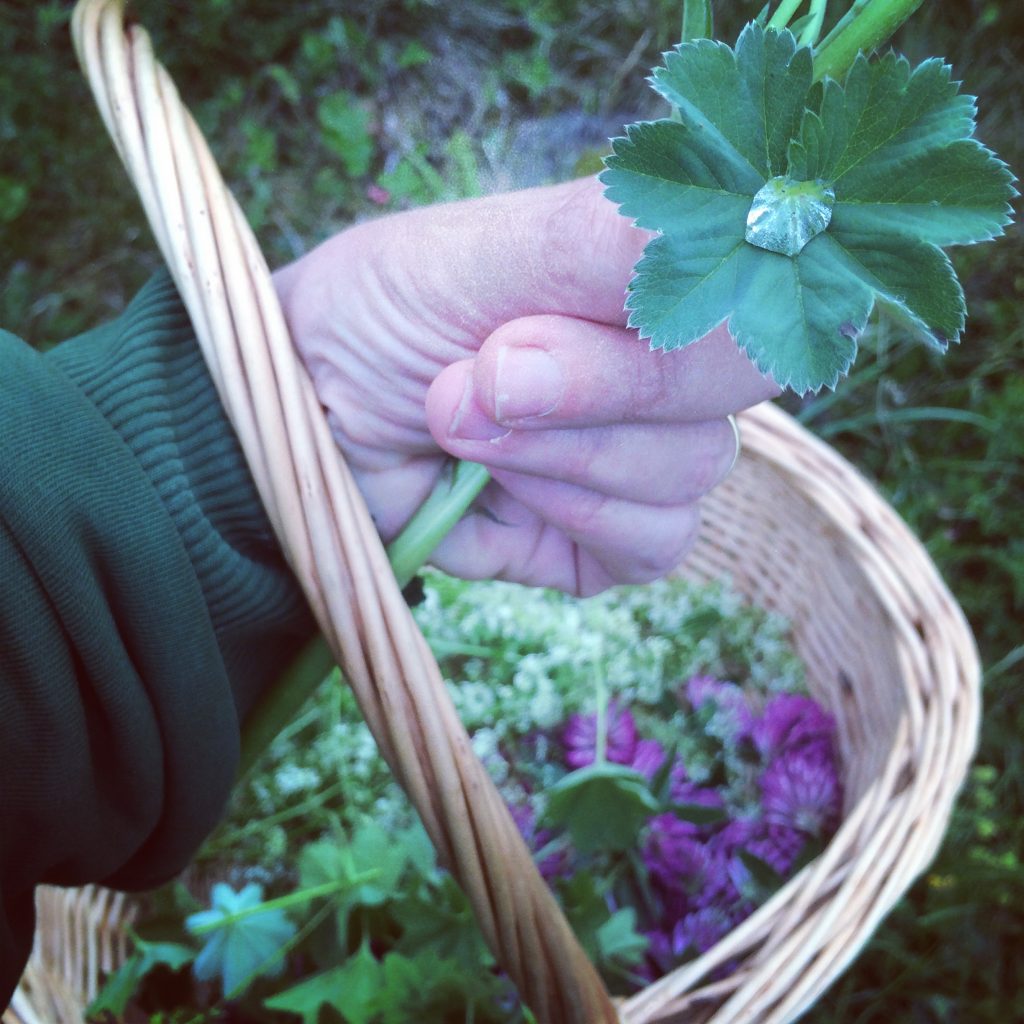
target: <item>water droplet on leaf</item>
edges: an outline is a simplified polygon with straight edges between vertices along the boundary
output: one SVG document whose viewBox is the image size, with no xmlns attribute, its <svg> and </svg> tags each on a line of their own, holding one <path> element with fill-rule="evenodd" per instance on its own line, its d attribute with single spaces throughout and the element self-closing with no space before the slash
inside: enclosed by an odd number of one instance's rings
<svg viewBox="0 0 1024 1024">
<path fill-rule="evenodd" d="M 751 244 L 770 251 L 790 256 L 796 256 L 809 241 L 827 228 L 831 220 L 835 197 L 833 189 L 818 181 L 793 181 L 784 176 L 770 178 L 754 197 L 747 217 L 745 238 Z"/>
</svg>

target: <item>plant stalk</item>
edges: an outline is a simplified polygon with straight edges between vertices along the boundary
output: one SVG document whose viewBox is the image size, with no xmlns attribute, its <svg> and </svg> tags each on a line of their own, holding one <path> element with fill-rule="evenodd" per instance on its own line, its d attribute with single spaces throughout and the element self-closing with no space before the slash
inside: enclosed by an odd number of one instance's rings
<svg viewBox="0 0 1024 1024">
<path fill-rule="evenodd" d="M 685 42 L 693 39 L 708 38 L 713 38 L 713 15 L 710 0 L 684 0 L 681 33 L 681 41 Z"/>
<path fill-rule="evenodd" d="M 793 17 L 802 4 L 804 0 L 782 0 L 775 12 L 769 20 L 767 24 L 767 28 L 782 29 L 788 26 Z"/>
<path fill-rule="evenodd" d="M 466 511 L 490 479 L 488 471 L 478 464 L 451 460 L 447 465 L 434 489 L 400 534 L 388 547 L 388 555 L 399 586 L 404 588 L 427 561 L 437 546 Z M 322 636 L 318 635 L 302 650 L 283 675 L 262 697 L 250 713 L 243 727 L 238 778 L 244 778 L 276 737 L 299 713 L 302 707 L 335 666 L 334 656 Z"/>
<path fill-rule="evenodd" d="M 191 934 L 200 936 L 236 923 L 249 917 L 279 909 L 283 910 L 350 889 L 374 880 L 380 874 L 379 870 L 374 869 L 359 874 L 349 879 L 342 879 L 303 889 L 253 905 L 223 916 L 219 919 L 189 928 Z"/>
<path fill-rule="evenodd" d="M 799 39 L 799 45 L 814 47 L 818 42 L 827 9 L 827 0 L 811 0 L 811 8 L 807 17 L 808 21 L 806 26 L 800 34 Z"/>
<path fill-rule="evenodd" d="M 814 54 L 814 72 L 816 81 L 826 76 L 841 80 L 861 52 L 868 54 L 890 39 L 896 31 L 922 4 L 924 0 L 855 0 L 850 9 L 825 38 Z"/>
<path fill-rule="evenodd" d="M 440 542 L 461 518 L 490 479 L 488 471 L 479 464 L 460 461 L 449 461 L 436 487 L 398 536 L 386 549 L 399 586 L 404 588 L 427 561 Z"/>
</svg>

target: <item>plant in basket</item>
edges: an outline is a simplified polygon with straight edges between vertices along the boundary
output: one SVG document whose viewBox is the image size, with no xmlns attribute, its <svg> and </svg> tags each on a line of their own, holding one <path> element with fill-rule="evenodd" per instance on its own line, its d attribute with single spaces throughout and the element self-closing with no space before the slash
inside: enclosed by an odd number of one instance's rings
<svg viewBox="0 0 1024 1024">
<path fill-rule="evenodd" d="M 726 586 L 667 581 L 645 588 L 621 588 L 587 600 L 499 583 L 469 584 L 431 573 L 417 617 L 435 651 L 473 745 L 507 803 L 544 876 L 612 991 L 627 994 L 707 949 L 820 850 L 838 821 L 841 797 L 834 722 L 809 695 L 783 619 L 753 610 Z M 461 891 L 439 864 L 407 798 L 394 784 L 351 695 L 331 681 L 240 786 L 230 816 L 196 859 L 194 884 L 162 892 L 138 928 L 138 950 L 95 1002 L 91 1013 L 122 1015 L 130 1004 L 153 1013 L 189 1007 L 200 1021 L 228 1012 L 285 1020 L 289 1011 L 314 1021 L 334 1010 L 344 1021 L 411 1020 L 523 1021 L 529 1013 L 489 953 Z"/>
</svg>

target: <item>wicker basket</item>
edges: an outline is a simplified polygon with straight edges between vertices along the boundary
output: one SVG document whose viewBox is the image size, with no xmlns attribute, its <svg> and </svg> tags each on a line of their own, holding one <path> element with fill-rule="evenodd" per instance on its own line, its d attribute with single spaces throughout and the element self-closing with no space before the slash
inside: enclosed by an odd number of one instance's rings
<svg viewBox="0 0 1024 1024">
<path fill-rule="evenodd" d="M 121 0 L 81 0 L 75 14 L 75 40 L 100 108 L 189 310 L 217 387 L 238 433 L 269 516 L 387 760 L 414 802 L 439 853 L 469 896 L 486 939 L 542 1024 L 649 1024 L 656 1021 L 777 1024 L 797 1018 L 841 972 L 936 851 L 974 748 L 979 715 L 979 668 L 970 630 L 919 542 L 862 476 L 772 405 L 758 407 L 741 417 L 744 454 L 731 476 L 705 502 L 702 536 L 681 572 L 698 579 L 727 577 L 750 601 L 789 617 L 813 693 L 837 719 L 845 790 L 843 824 L 825 852 L 706 954 L 615 1006 L 579 948 L 452 710 L 432 657 L 401 598 L 368 515 L 325 425 L 318 401 L 292 350 L 264 260 L 199 135 L 141 29 L 123 27 Z M 76 1023 L 102 972 L 123 956 L 122 928 L 131 905 L 100 889 L 40 892 L 40 924 L 33 959 L 5 1021 Z M 738 964 L 723 980 L 716 971 L 726 962 Z"/>
</svg>

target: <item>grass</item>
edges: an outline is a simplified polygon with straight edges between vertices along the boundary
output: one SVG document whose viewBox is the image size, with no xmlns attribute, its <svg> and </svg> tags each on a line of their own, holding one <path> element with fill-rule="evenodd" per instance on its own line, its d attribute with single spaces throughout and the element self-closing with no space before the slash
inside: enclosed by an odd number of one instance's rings
<svg viewBox="0 0 1024 1024">
<path fill-rule="evenodd" d="M 375 0 L 346 8 L 321 0 L 289 5 L 267 0 L 137 0 L 133 5 L 198 116 L 272 263 L 287 261 L 350 221 L 405 206 L 566 176 L 594 165 L 595 153 L 624 121 L 659 111 L 642 77 L 678 31 L 677 0 L 615 0 L 591 6 L 576 0 L 513 0 L 460 4 L 431 0 Z M 1024 947 L 1024 713 L 1017 693 L 1024 671 L 1024 541 L 1019 526 L 1024 499 L 1024 233 L 1016 226 L 998 243 L 955 256 L 968 294 L 970 318 L 964 343 L 942 360 L 909 343 L 890 322 L 878 320 L 854 373 L 836 394 L 786 404 L 872 478 L 925 542 L 974 627 L 985 666 L 985 716 L 977 765 L 936 863 L 807 1020 L 856 1024 L 893 1019 L 923 1024 L 968 1020 L 991 1024 L 1024 1018 L 1024 969 L 1013 951 Z M 0 324 L 45 347 L 116 312 L 159 263 L 147 231 L 82 85 L 67 37 L 70 2 L 0 4 L 0 253 Z M 1024 13 L 1013 0 L 932 0 L 902 32 L 897 44 L 914 59 L 945 53 L 970 92 L 982 95 L 979 134 L 1019 172 L 1024 166 Z M 718 6 L 724 38 L 761 6 L 760 1 Z"/>
</svg>

